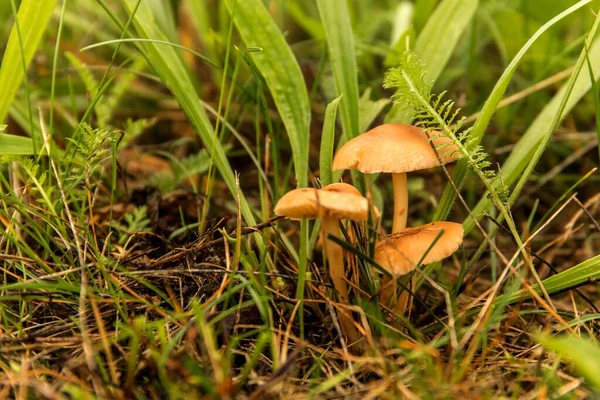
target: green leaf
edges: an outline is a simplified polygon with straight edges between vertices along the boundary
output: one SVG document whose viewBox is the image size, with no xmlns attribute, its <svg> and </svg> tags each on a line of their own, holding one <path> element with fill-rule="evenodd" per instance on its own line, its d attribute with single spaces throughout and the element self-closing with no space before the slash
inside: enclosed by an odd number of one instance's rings
<svg viewBox="0 0 600 400">
<path fill-rule="evenodd" d="M 414 50 L 419 59 L 423 61 L 427 67 L 426 79 L 435 82 L 438 78 L 449 60 L 465 30 L 470 23 L 479 5 L 479 0 L 443 0 L 438 6 L 427 22 L 417 39 Z M 386 122 L 410 122 L 400 108 L 394 105 L 386 117 Z"/>
<path fill-rule="evenodd" d="M 341 95 L 329 103 L 326 109 L 324 123 L 322 131 L 320 154 L 320 180 L 322 185 L 325 186 L 333 182 L 332 166 L 333 150 L 335 138 L 335 125 L 338 105 L 342 97 Z"/>
<path fill-rule="evenodd" d="M 370 100 L 371 92 L 371 88 L 367 88 L 361 97 L 359 101 L 359 132 L 365 132 L 381 112 L 390 102 L 390 99 L 384 98 L 374 101 Z"/>
<path fill-rule="evenodd" d="M 29 155 L 33 154 L 33 146 L 31 138 L 19 136 L 0 133 L 0 155 Z"/>
<path fill-rule="evenodd" d="M 303 4 L 303 0 L 286 0 L 285 7 L 288 14 L 291 18 L 311 36 L 315 39 L 322 40 L 325 36 L 324 29 L 320 21 L 307 13 L 300 4 Z"/>
<path fill-rule="evenodd" d="M 211 36 L 217 35 L 212 30 L 210 16 L 210 5 L 204 1 L 190 0 L 185 0 L 183 3 L 184 11 L 189 18 L 192 25 L 197 33 L 198 38 L 202 43 L 202 47 L 208 55 L 210 59 L 218 59 L 215 49 L 215 38 Z"/>
<path fill-rule="evenodd" d="M 552 276 L 542 281 L 545 288 L 549 294 L 559 293 L 581 285 L 587 282 L 592 282 L 600 280 L 600 254 L 583 262 L 567 270 Z M 500 296 L 496 298 L 495 303 L 514 303 L 521 300 L 530 298 L 530 294 L 524 289 L 513 294 Z M 537 284 L 531 287 L 539 294 L 542 292 Z"/>
<path fill-rule="evenodd" d="M 438 0 L 416 0 L 414 6 L 414 10 L 413 23 L 417 32 L 421 31 L 421 30 L 426 24 L 430 17 L 434 11 Z"/>
<path fill-rule="evenodd" d="M 586 59 L 593 96 L 594 101 L 595 113 L 596 130 L 598 142 L 597 145 L 600 157 L 600 93 L 599 93 L 591 62 L 589 56 L 589 49 L 586 43 L 585 51 L 586 49 Z"/>
<path fill-rule="evenodd" d="M 479 0 L 443 0 L 438 6 L 429 19 L 423 30 L 419 35 L 415 47 L 415 52 L 419 57 L 428 67 L 426 79 L 435 81 L 444 69 L 464 31 L 470 23 L 479 5 Z"/>
<path fill-rule="evenodd" d="M 577 372 L 592 386 L 600 391 L 600 346 L 591 340 L 572 335 L 568 336 L 564 335 L 553 337 L 546 335 L 540 335 L 538 340 L 542 346 L 556 353 L 573 364 Z"/>
<path fill-rule="evenodd" d="M 207 116 L 194 89 L 192 83 L 180 56 L 173 47 L 151 42 L 137 43 L 140 49 L 165 85 L 172 92 L 199 134 L 206 149 L 211 149 L 213 160 L 233 196 L 237 196 L 237 189 L 234 175 L 222 146 L 214 135 L 214 129 Z M 166 36 L 160 29 L 155 20 L 152 10 L 147 3 L 141 1 L 134 18 L 134 24 L 138 33 L 141 38 L 166 40 Z M 242 214 L 247 224 L 252 225 L 256 223 L 251 209 L 242 193 L 240 193 L 241 207 Z M 122 0 L 129 13 L 133 12 L 139 0 Z"/>
<path fill-rule="evenodd" d="M 356 61 L 353 33 L 346 0 L 316 0 L 326 35 L 329 55 L 335 81 L 336 92 L 338 96 L 344 96 L 341 105 L 341 118 L 345 139 L 349 140 L 359 134 L 359 98 Z"/>
<path fill-rule="evenodd" d="M 555 116 L 560 114 L 560 119 L 564 118 L 591 88 L 591 80 L 587 74 L 579 74 L 572 88 L 565 84 L 539 114 L 516 145 L 501 168 L 503 178 L 505 183 L 510 186 L 523 176 L 528 177 L 525 171 L 538 150 L 543 144 L 546 138 L 550 137 L 555 128 Z M 596 79 L 600 78 L 600 69 L 598 65 L 600 61 L 600 41 L 596 40 L 589 49 L 589 56 L 596 67 Z M 485 194 L 473 210 L 473 215 L 478 217 L 492 205 Z M 464 223 L 465 235 L 476 225 L 470 217 Z M 567 101 L 563 106 L 562 101 L 568 90 L 571 91 Z"/>
<path fill-rule="evenodd" d="M 282 33 L 275 22 L 271 17 L 261 0 L 247 0 L 241 1 L 227 0 L 226 4 L 237 28 L 247 47 L 259 47 L 262 51 L 252 52 L 251 57 L 263 76 L 272 96 L 281 118 L 286 128 L 292 149 L 296 179 L 299 187 L 307 186 L 310 110 L 307 91 L 301 70 L 293 54 Z"/>
<path fill-rule="evenodd" d="M 160 0 L 144 0 L 150 7 L 155 18 L 155 20 L 159 28 L 167 37 L 169 41 L 174 42 L 178 39 L 177 30 L 174 13 L 171 2 Z"/>
<path fill-rule="evenodd" d="M 20 29 L 17 31 L 17 23 L 13 26 L 2 61 L 0 69 L 0 88 L 2 88 L 2 94 L 0 97 L 0 124 L 4 121 L 6 117 L 10 106 L 24 77 L 24 67 L 29 65 L 34 55 L 49 21 L 57 0 L 47 0 L 43 1 L 35 0 L 23 0 L 19 8 L 17 19 Z"/>
<path fill-rule="evenodd" d="M 413 19 L 414 9 L 414 4 L 409 2 L 400 2 L 396 7 L 393 13 L 392 24 L 392 31 L 390 37 L 390 44 L 394 47 L 398 44 L 399 40 L 403 38 L 404 34 L 409 30 L 414 30 L 411 24 Z"/>
<path fill-rule="evenodd" d="M 480 143 L 489 123 L 505 93 L 510 82 L 519 64 L 527 52 L 542 34 L 561 20 L 592 0 L 583 0 L 553 18 L 537 30 L 521 49 L 506 68 L 485 103 L 480 116 L 474 125 L 470 135 L 475 146 Z M 535 143 L 525 137 L 542 133 L 551 121 L 551 115 L 556 112 L 559 101 L 559 92 L 552 103 L 552 108 L 548 105 L 537 118 L 519 143 L 523 142 L 522 146 L 530 150 Z M 456 194 L 452 185 L 448 184 L 443 194 L 433 220 L 445 220 L 455 200 Z M 466 178 L 468 168 L 467 163 L 459 160 L 452 174 L 452 180 L 459 188 Z M 510 185 L 514 180 L 510 181 L 508 176 L 511 170 L 505 165 L 501 168 L 506 185 Z M 472 229 L 472 221 L 465 225 L 465 234 Z M 475 213 L 475 216 L 492 203 L 488 201 L 488 205 Z M 582 94 L 572 94 L 572 96 L 582 96 Z M 485 196 L 481 203 L 486 201 Z M 511 157 L 515 157 L 512 151 Z M 527 162 L 527 158 L 522 161 Z"/>
</svg>

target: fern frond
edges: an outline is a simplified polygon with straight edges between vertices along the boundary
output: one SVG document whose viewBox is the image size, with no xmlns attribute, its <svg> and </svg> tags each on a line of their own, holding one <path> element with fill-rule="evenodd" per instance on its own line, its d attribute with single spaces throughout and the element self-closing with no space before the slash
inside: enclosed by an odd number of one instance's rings
<svg viewBox="0 0 600 400">
<path fill-rule="evenodd" d="M 411 116 L 415 125 L 421 127 L 428 133 L 435 131 L 440 132 L 430 134 L 430 140 L 441 135 L 450 138 L 457 147 L 460 159 L 464 159 L 470 167 L 479 177 L 498 202 L 505 203 L 508 198 L 509 191 L 501 178 L 494 170 L 490 169 L 491 164 L 488 160 L 488 156 L 478 142 L 470 137 L 471 128 L 463 129 L 464 117 L 460 117 L 460 108 L 455 107 L 454 100 L 444 99 L 446 92 L 432 94 L 432 83 L 426 79 L 424 63 L 418 59 L 414 53 L 406 52 L 402 58 L 399 66 L 391 69 L 386 73 L 384 81 L 384 88 L 395 88 L 396 91 L 392 97 L 393 101 Z"/>
</svg>

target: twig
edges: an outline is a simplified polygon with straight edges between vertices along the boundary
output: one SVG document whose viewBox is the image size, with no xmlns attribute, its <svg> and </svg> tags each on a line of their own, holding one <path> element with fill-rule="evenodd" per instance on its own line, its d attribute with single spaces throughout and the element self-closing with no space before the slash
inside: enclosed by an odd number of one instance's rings
<svg viewBox="0 0 600 400">
<path fill-rule="evenodd" d="M 592 222 L 597 230 L 600 231 L 600 225 L 592 215 L 587 209 L 587 207 L 578 200 L 577 197 L 574 197 L 574 201 L 582 210 L 588 217 Z"/>
</svg>

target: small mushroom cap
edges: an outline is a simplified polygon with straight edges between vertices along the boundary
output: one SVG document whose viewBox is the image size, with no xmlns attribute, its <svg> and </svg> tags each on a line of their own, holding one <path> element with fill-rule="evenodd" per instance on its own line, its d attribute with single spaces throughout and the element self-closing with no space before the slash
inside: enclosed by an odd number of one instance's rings
<svg viewBox="0 0 600 400">
<path fill-rule="evenodd" d="M 328 217 L 338 219 L 347 219 L 359 221 L 366 221 L 368 218 L 368 211 L 369 205 L 367 199 L 360 195 L 359 191 L 351 186 L 346 184 L 334 184 L 333 189 L 330 184 L 322 189 L 306 188 L 294 189 L 282 196 L 276 205 L 274 211 L 276 215 L 283 216 L 293 219 L 299 219 L 306 218 L 310 219 Z"/>
<path fill-rule="evenodd" d="M 393 275 L 404 275 L 416 268 L 420 260 L 423 265 L 438 261 L 453 254 L 459 247 L 463 240 L 463 226 L 457 223 L 440 221 L 412 228 L 407 228 L 377 243 L 376 248 L 375 261 Z M 431 245 L 439 235 L 439 237 L 433 246 Z"/>
<path fill-rule="evenodd" d="M 423 129 L 410 125 L 400 124 L 385 124 L 377 127 L 352 139 L 343 145 L 336 154 L 333 161 L 333 170 L 356 169 L 364 173 L 403 173 L 436 167 L 441 165 L 429 141 L 428 134 L 424 133 Z M 441 136 L 431 140 L 436 148 L 440 157 L 444 164 L 454 161 L 458 158 L 457 146 L 453 144 L 450 138 Z M 441 133 L 434 131 L 430 131 L 429 136 L 435 136 Z"/>
<path fill-rule="evenodd" d="M 354 194 L 360 196 L 362 196 L 360 192 L 354 186 L 344 183 L 334 183 L 326 186 L 321 189 L 322 190 L 334 192 Z M 381 213 L 375 205 L 372 205 L 371 208 L 372 218 L 376 220 L 381 217 Z"/>
<path fill-rule="evenodd" d="M 332 183 L 321 188 L 321 190 L 332 192 L 344 193 L 353 194 L 358 196 L 362 196 L 359 190 L 353 186 L 349 184 L 343 183 Z"/>
</svg>

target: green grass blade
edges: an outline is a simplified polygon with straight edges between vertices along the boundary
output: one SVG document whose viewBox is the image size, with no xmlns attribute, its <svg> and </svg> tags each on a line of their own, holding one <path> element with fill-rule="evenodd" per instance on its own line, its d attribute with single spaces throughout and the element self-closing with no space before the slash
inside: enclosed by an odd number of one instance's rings
<svg viewBox="0 0 600 400">
<path fill-rule="evenodd" d="M 427 22 L 423 30 L 418 36 L 415 47 L 415 52 L 425 63 L 428 67 L 427 74 L 427 80 L 435 81 L 438 78 L 445 67 L 461 37 L 464 31 L 470 23 L 479 5 L 479 0 L 444 0 L 438 6 Z"/>
<path fill-rule="evenodd" d="M 343 97 L 340 107 L 341 118 L 345 139 L 349 140 L 359 134 L 359 95 L 358 88 L 356 58 L 354 50 L 354 41 L 352 28 L 346 0 L 316 0 L 323 25 L 325 29 L 330 60 L 334 76 L 337 95 Z"/>
<path fill-rule="evenodd" d="M 427 22 L 417 39 L 414 51 L 427 67 L 427 80 L 436 81 L 448 62 L 465 30 L 470 23 L 479 5 L 479 0 L 443 0 L 438 6 Z M 393 106 L 386 118 L 386 122 L 409 123 L 402 111 L 398 106 Z"/>
<path fill-rule="evenodd" d="M 325 186 L 333 182 L 332 164 L 333 152 L 335 137 L 335 125 L 338 106 L 343 95 L 341 95 L 328 104 L 326 109 L 324 122 L 322 132 L 320 152 L 320 180 L 322 185 Z"/>
<path fill-rule="evenodd" d="M 214 135 L 214 129 L 207 116 L 194 89 L 181 57 L 174 48 L 156 43 L 150 42 L 137 44 L 163 82 L 175 96 L 200 136 L 206 149 L 214 149 L 213 160 L 233 196 L 237 196 L 235 178 L 222 146 L 216 139 Z M 138 33 L 142 38 L 163 40 L 167 39 L 156 23 L 152 10 L 146 3 L 141 2 L 134 18 L 134 25 Z M 240 192 L 241 212 L 247 224 L 252 225 L 256 223 L 253 213 L 244 196 Z M 137 4 L 137 0 L 122 0 L 127 9 L 131 13 Z"/>
<path fill-rule="evenodd" d="M 162 40 L 151 39 L 133 38 L 126 38 L 124 39 L 116 39 L 99 42 L 86 46 L 80 49 L 80 51 L 85 51 L 104 46 L 118 43 L 135 42 L 148 42 L 166 45 L 183 50 L 192 54 L 205 62 L 212 67 L 220 71 L 223 69 L 209 58 L 193 50 L 179 44 L 168 41 Z"/>
<path fill-rule="evenodd" d="M 199 39 L 202 43 L 202 47 L 211 59 L 217 59 L 217 53 L 215 50 L 215 38 L 216 34 L 212 31 L 210 16 L 209 4 L 203 1 L 189 0 L 185 0 L 183 3 L 184 11 L 190 19 L 190 21 L 194 29 L 197 33 Z M 219 74 L 215 74 L 213 78 L 215 82 L 219 82 Z"/>
<path fill-rule="evenodd" d="M 29 155 L 33 154 L 33 144 L 30 138 L 20 136 L 5 134 L 0 133 L 0 155 Z"/>
<path fill-rule="evenodd" d="M 262 51 L 252 52 L 251 57 L 258 68 L 261 72 L 270 91 L 288 134 L 293 154 L 295 173 L 298 186 L 303 187 L 307 186 L 310 110 L 307 91 L 301 70 L 293 54 L 282 33 L 275 22 L 271 17 L 261 0 L 247 0 L 241 1 L 227 0 L 226 4 L 234 20 L 236 26 L 247 47 L 260 47 Z"/>
<path fill-rule="evenodd" d="M 567 270 L 552 276 L 542 281 L 545 288 L 549 294 L 559 293 L 579 286 L 587 282 L 594 282 L 600 280 L 600 254 L 583 262 Z M 496 298 L 495 303 L 514 303 L 530 297 L 529 293 L 524 289 L 513 294 L 500 296 Z M 531 287 L 539 294 L 542 293 L 537 284 Z"/>
<path fill-rule="evenodd" d="M 586 42 L 585 46 L 586 56 L 586 61 L 590 78 L 591 88 L 593 95 L 595 110 L 596 134 L 597 132 L 599 158 L 600 160 L 600 94 L 598 91 L 596 80 L 593 70 L 592 64 L 589 57 L 589 49 Z"/>
<path fill-rule="evenodd" d="M 324 28 L 319 20 L 306 12 L 303 8 L 302 4 L 302 0 L 286 0 L 285 7 L 289 17 L 293 19 L 295 23 L 302 28 L 313 38 L 321 41 L 325 36 Z"/>
<path fill-rule="evenodd" d="M 371 95 L 371 89 L 367 88 L 361 97 L 359 101 L 359 132 L 365 132 L 381 112 L 390 102 L 390 100 L 386 98 L 380 99 L 373 101 L 370 99 Z"/>
<path fill-rule="evenodd" d="M 518 142 L 501 168 L 503 178 L 506 185 L 510 186 L 523 176 L 537 150 L 544 143 L 544 138 L 548 138 L 555 126 L 555 116 L 560 116 L 560 119 L 564 118 L 591 88 L 591 81 L 587 74 L 579 74 L 571 89 L 568 83 L 564 85 L 540 113 Z M 479 216 L 492 205 L 485 194 L 473 210 L 473 215 Z M 590 47 L 589 56 L 594 64 L 600 63 L 600 41 L 596 40 Z M 464 223 L 465 235 L 474 227 L 474 221 L 469 217 Z M 560 104 L 569 89 L 570 94 L 565 104 Z M 596 67 L 596 80 L 600 75 L 600 69 Z"/>
<path fill-rule="evenodd" d="M 542 346 L 556 353 L 561 357 L 572 363 L 579 374 L 584 377 L 589 384 L 599 390 L 600 390 L 600 356 L 600 346 L 588 339 L 576 336 L 562 336 L 552 337 L 545 335 L 537 337 Z"/>
<path fill-rule="evenodd" d="M 589 84 L 591 88 L 595 83 L 595 79 L 592 72 L 592 77 L 591 81 L 581 73 L 584 64 L 589 58 L 587 44 L 583 49 L 576 63 L 574 70 L 564 88 L 564 92 L 560 100 L 558 108 L 558 112 L 554 114 L 549 128 L 538 142 L 532 157 L 528 157 L 529 161 L 519 178 L 509 200 L 509 204 L 513 205 L 541 157 L 550 141 L 552 134 L 558 127 L 563 117 L 566 105 L 573 91 L 575 84 L 579 78 L 590 81 Z M 600 26 L 600 16 L 598 16 L 595 21 L 593 26 L 588 36 L 588 41 L 593 40 Z M 594 70 L 590 66 L 590 71 Z"/>
<path fill-rule="evenodd" d="M 20 5 L 17 17 L 18 25 L 21 28 L 19 33 L 16 23 L 13 27 L 5 50 L 0 69 L 0 86 L 2 89 L 2 96 L 0 96 L 0 122 L 4 121 L 8 113 L 9 108 L 24 78 L 24 70 L 30 63 L 34 55 L 49 21 L 57 0 L 49 0 L 41 2 L 34 0 L 23 0 Z"/>
<path fill-rule="evenodd" d="M 474 125 L 470 135 L 474 139 L 476 144 L 480 143 L 493 115 L 502 99 L 515 72 L 519 64 L 527 52 L 536 41 L 550 28 L 561 20 L 590 2 L 592 0 L 583 0 L 557 15 L 537 30 L 525 44 L 506 68 L 483 106 L 481 113 Z M 448 215 L 456 197 L 453 186 L 448 184 L 443 194 L 433 219 L 436 220 L 444 220 Z M 456 186 L 460 187 L 466 178 L 468 167 L 465 161 L 459 161 L 456 166 L 452 175 L 452 179 Z M 505 167 L 503 167 L 503 174 L 507 173 Z"/>
<path fill-rule="evenodd" d="M 155 20 L 160 30 L 165 34 L 169 41 L 173 42 L 177 40 L 178 37 L 177 32 L 177 28 L 175 22 L 175 18 L 172 6 L 170 2 L 161 0 L 145 0 L 152 10 L 153 15 L 155 16 Z"/>
<path fill-rule="evenodd" d="M 437 3 L 437 0 L 416 0 L 414 3 L 414 8 L 413 25 L 418 33 L 426 24 L 426 23 L 435 10 L 435 7 Z"/>
</svg>

